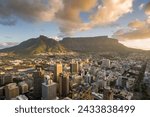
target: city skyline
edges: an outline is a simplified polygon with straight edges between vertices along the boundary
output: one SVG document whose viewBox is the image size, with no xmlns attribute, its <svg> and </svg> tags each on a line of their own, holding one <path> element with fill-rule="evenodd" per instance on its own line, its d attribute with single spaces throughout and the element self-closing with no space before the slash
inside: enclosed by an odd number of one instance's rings
<svg viewBox="0 0 150 117">
<path fill-rule="evenodd" d="M 150 42 L 150 3 L 146 0 L 111 0 L 113 1 L 107 0 L 74 0 L 41 0 L 26 0 L 27 1 L 19 0 L 21 1 L 15 0 L 10 1 L 8 0 L 2 0 L 0 3 L 1 8 L 0 9 L 0 38 L 1 42 L 0 45 L 4 47 L 10 45 L 16 44 L 15 42 L 19 43 L 26 40 L 30 38 L 38 37 L 40 35 L 44 35 L 50 37 L 57 38 L 68 37 L 83 37 L 100 36 L 107 35 L 114 38 L 119 40 L 120 42 L 129 47 L 137 48 L 141 49 L 150 50 L 149 44 Z M 10 41 L 12 43 L 6 43 Z"/>
</svg>

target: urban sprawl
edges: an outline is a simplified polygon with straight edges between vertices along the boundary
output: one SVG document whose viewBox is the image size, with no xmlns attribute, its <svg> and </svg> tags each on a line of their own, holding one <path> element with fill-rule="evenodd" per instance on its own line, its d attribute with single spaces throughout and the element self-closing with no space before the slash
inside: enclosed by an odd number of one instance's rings
<svg viewBox="0 0 150 117">
<path fill-rule="evenodd" d="M 28 58 L 24 58 L 9 56 L 3 53 L 4 54 L 0 54 L 0 99 L 3 100 L 129 100 L 150 99 L 150 63 L 149 59 L 145 56 L 141 54 L 137 53 L 133 53 L 128 56 L 124 57 L 118 56 L 111 57 L 97 56 L 99 57 L 80 55 L 82 56 L 75 56 L 71 55 L 63 56 L 65 55 L 60 56 L 54 55 L 55 56 L 43 55 L 39 55 L 36 57 Z"/>
</svg>

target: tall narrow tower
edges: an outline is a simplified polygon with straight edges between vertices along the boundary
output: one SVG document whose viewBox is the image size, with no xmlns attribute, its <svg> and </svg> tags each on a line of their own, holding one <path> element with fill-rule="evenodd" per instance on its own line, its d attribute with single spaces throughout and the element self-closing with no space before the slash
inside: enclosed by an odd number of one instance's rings
<svg viewBox="0 0 150 117">
<path fill-rule="evenodd" d="M 62 68 L 62 64 L 60 63 L 56 63 L 54 69 L 54 79 L 53 80 L 54 82 L 58 82 L 59 75 L 63 72 Z"/>
<path fill-rule="evenodd" d="M 78 62 L 74 62 L 70 63 L 70 71 L 73 75 L 74 74 L 78 73 L 79 69 Z"/>
<path fill-rule="evenodd" d="M 67 74 L 61 74 L 59 80 L 58 84 L 59 86 L 59 96 L 64 97 L 66 97 L 69 93 L 69 75 Z"/>
<path fill-rule="evenodd" d="M 36 70 L 33 74 L 34 81 L 33 86 L 34 84 L 34 89 L 33 93 L 35 98 L 37 99 L 41 99 L 42 93 L 42 84 L 44 81 L 44 72 L 42 68 L 42 66 L 36 66 Z"/>
</svg>

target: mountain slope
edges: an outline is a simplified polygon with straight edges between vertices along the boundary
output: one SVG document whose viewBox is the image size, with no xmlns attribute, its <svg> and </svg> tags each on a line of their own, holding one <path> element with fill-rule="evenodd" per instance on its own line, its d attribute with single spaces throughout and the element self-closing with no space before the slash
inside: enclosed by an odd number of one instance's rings
<svg viewBox="0 0 150 117">
<path fill-rule="evenodd" d="M 33 38 L 23 42 L 18 45 L 13 47 L 0 50 L 0 52 L 9 52 L 21 55 L 26 55 L 35 54 L 49 52 L 57 52 L 57 53 L 61 52 L 65 52 L 68 50 L 66 49 L 57 41 L 44 36 L 41 36 L 37 38 Z"/>
<path fill-rule="evenodd" d="M 99 36 L 97 37 L 90 37 L 74 38 L 64 38 L 60 43 L 65 47 L 74 51 L 81 52 L 115 52 L 122 53 L 135 51 L 139 51 L 139 50 L 128 48 L 120 43 L 119 44 L 118 40 L 109 38 L 106 36 Z"/>
<path fill-rule="evenodd" d="M 91 37 L 87 37 L 69 38 L 64 38 L 63 40 L 59 41 L 54 40 L 44 36 L 40 36 L 40 37 L 27 40 L 18 45 L 13 47 L 0 50 L 0 52 L 7 52 L 14 53 L 20 55 L 29 55 L 43 53 L 50 52 L 55 53 L 59 53 L 71 51 L 79 52 L 84 53 L 90 53 L 107 52 L 114 52 L 122 54 L 124 54 L 132 52 L 138 52 L 142 50 L 140 50 L 128 48 L 125 46 L 119 43 L 118 40 L 109 38 L 107 36 Z"/>
</svg>

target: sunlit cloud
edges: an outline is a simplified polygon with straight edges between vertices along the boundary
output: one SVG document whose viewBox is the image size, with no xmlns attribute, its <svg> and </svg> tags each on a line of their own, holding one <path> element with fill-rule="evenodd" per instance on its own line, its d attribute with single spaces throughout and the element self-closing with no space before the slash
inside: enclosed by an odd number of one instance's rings
<svg viewBox="0 0 150 117">
<path fill-rule="evenodd" d="M 133 21 L 129 22 L 128 27 L 126 28 L 122 28 L 116 31 L 113 35 L 113 37 L 114 37 L 119 40 L 120 43 L 124 44 L 124 45 L 129 47 L 141 49 L 146 50 L 150 50 L 150 45 L 149 47 L 150 41 L 150 2 L 146 4 L 141 4 L 140 7 L 142 9 L 144 9 L 145 13 L 146 17 L 147 16 L 145 20 L 142 21 L 137 19 Z"/>
<path fill-rule="evenodd" d="M 145 21 L 141 21 L 137 19 L 138 20 L 133 21 L 128 24 L 128 26 L 132 28 L 139 29 L 145 27 L 146 23 Z"/>
<path fill-rule="evenodd" d="M 150 2 L 149 2 L 144 6 L 145 14 L 150 15 Z"/>
<path fill-rule="evenodd" d="M 110 25 L 115 22 L 124 15 L 128 13 L 132 12 L 133 2 L 133 0 L 1 0 L 0 3 L 0 24 L 7 25 L 15 25 L 18 19 L 29 22 L 33 23 L 38 22 L 49 22 L 53 21 L 54 22 L 59 26 L 60 32 L 64 35 L 71 35 L 77 32 L 79 32 L 92 29 L 96 27 L 107 25 Z M 89 14 L 88 19 L 89 17 L 88 22 L 85 22 L 81 17 L 81 13 L 87 13 Z"/>
<path fill-rule="evenodd" d="M 150 50 L 150 45 L 149 47 L 150 42 L 150 38 L 148 39 L 142 39 L 144 40 L 139 39 L 135 40 L 131 40 L 119 41 L 121 43 L 128 47 L 133 48 L 146 50 Z"/>
</svg>

